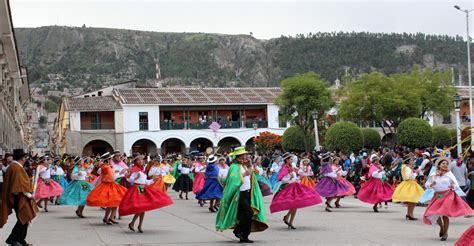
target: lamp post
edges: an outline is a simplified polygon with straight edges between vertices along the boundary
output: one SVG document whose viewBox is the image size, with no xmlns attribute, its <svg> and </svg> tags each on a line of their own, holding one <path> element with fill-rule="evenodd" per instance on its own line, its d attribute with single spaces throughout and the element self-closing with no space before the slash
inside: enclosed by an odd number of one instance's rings
<svg viewBox="0 0 474 246">
<path fill-rule="evenodd" d="M 456 129 L 457 147 L 457 151 L 458 157 L 460 157 L 462 153 L 461 137 L 460 120 L 460 107 L 461 99 L 457 92 L 453 97 L 452 100 L 454 104 L 456 121 Z"/>
<path fill-rule="evenodd" d="M 473 112 L 472 88 L 471 73 L 471 68 L 470 49 L 470 45 L 469 24 L 469 13 L 473 11 L 474 9 L 469 10 L 465 9 L 461 9 L 457 4 L 453 7 L 466 14 L 466 20 L 467 40 L 466 39 L 467 47 L 467 56 L 468 72 L 469 92 L 469 98 L 470 118 L 471 139 L 471 150 L 473 150 L 474 152 L 474 122 L 472 119 L 474 115 Z"/>
<path fill-rule="evenodd" d="M 313 112 L 314 129 L 315 137 L 315 149 L 316 151 L 320 151 L 319 138 L 318 132 L 317 117 L 318 116 L 317 112 Z"/>
</svg>

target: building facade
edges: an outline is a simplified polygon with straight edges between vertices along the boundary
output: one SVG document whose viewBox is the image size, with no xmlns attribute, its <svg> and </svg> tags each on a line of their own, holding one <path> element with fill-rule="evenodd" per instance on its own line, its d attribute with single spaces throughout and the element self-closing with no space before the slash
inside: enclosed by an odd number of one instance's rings
<svg viewBox="0 0 474 246">
<path fill-rule="evenodd" d="M 24 148 L 28 147 L 29 141 L 28 137 L 30 133 L 26 125 L 25 115 L 23 112 L 23 106 L 29 102 L 29 88 L 26 73 L 26 69 L 21 67 L 19 59 L 9 4 L 9 0 L 0 0 L 0 155 L 4 155 L 4 152 L 11 151 L 16 148 Z"/>
<path fill-rule="evenodd" d="M 253 138 L 261 132 L 267 131 L 277 134 L 282 135 L 286 127 L 286 122 L 279 122 L 279 108 L 273 103 L 280 92 L 280 88 L 125 88 L 119 89 L 115 88 L 110 95 L 104 95 L 92 97 L 80 97 L 64 98 L 55 127 L 58 139 L 65 138 L 67 148 L 57 148 L 57 153 L 83 154 L 87 155 L 98 154 L 117 149 L 129 154 L 136 152 L 150 154 L 184 153 L 192 151 L 204 151 L 209 147 L 225 152 L 236 146 L 253 146 Z"/>
</svg>

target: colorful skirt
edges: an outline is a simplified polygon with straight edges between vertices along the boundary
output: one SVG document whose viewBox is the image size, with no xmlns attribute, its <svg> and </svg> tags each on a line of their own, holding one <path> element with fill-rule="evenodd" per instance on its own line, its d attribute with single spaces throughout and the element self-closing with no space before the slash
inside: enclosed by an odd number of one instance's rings
<svg viewBox="0 0 474 246">
<path fill-rule="evenodd" d="M 148 211 L 164 207 L 173 204 L 172 200 L 167 194 L 160 191 L 147 186 L 141 185 L 134 185 L 127 191 L 119 205 L 119 215 L 124 216 L 134 214 L 139 214 Z"/>
<path fill-rule="evenodd" d="M 192 190 L 193 193 L 196 194 L 197 194 L 203 189 L 205 181 L 204 176 L 202 173 L 196 173 L 194 177 L 193 185 Z"/>
<path fill-rule="evenodd" d="M 64 190 L 63 187 L 53 180 L 51 179 L 46 179 L 46 183 L 42 178 L 39 178 L 37 183 L 37 187 L 36 191 L 34 195 L 34 199 L 38 200 L 47 198 L 60 196 Z"/>
<path fill-rule="evenodd" d="M 156 178 L 154 183 L 151 186 L 151 187 L 156 189 L 164 193 L 167 193 L 167 187 L 164 181 L 163 182 L 163 178 L 159 177 L 161 178 Z"/>
<path fill-rule="evenodd" d="M 419 200 L 420 203 L 425 204 L 429 202 L 430 202 L 433 197 L 435 193 L 434 189 L 430 188 L 429 188 L 425 190 L 423 194 Z M 466 196 L 466 195 L 460 188 L 456 188 L 455 191 L 456 194 L 461 197 Z"/>
<path fill-rule="evenodd" d="M 300 181 L 301 184 L 306 186 L 312 189 L 314 189 L 316 186 L 316 184 L 312 178 L 308 176 L 301 176 Z"/>
<path fill-rule="evenodd" d="M 420 199 L 424 192 L 423 188 L 414 180 L 405 180 L 398 185 L 393 194 L 392 199 L 393 202 L 404 202 L 417 203 Z"/>
<path fill-rule="evenodd" d="M 436 224 L 437 220 L 440 216 L 453 217 L 458 217 L 463 216 L 470 215 L 474 214 L 474 210 L 472 210 L 466 202 L 454 192 L 452 190 L 448 190 L 448 191 L 436 193 L 435 194 L 426 209 L 423 215 L 423 222 L 426 224 Z"/>
<path fill-rule="evenodd" d="M 193 186 L 193 182 L 189 176 L 190 175 L 185 174 L 181 174 L 176 181 L 173 186 L 173 190 L 178 191 L 176 192 L 182 191 L 187 192 L 192 191 Z"/>
<path fill-rule="evenodd" d="M 68 185 L 68 183 L 64 176 L 54 175 L 55 176 L 51 176 L 52 181 L 53 180 L 63 187 L 63 189 L 67 189 L 66 188 Z"/>
<path fill-rule="evenodd" d="M 276 184 L 278 181 L 277 182 L 278 176 L 278 172 L 275 172 L 270 176 L 269 181 L 271 185 L 272 191 L 273 189 L 273 188 Z"/>
<path fill-rule="evenodd" d="M 167 175 L 163 177 L 163 182 L 167 184 L 173 184 L 177 181 L 176 180 L 171 174 L 172 173 L 168 173 Z"/>
<path fill-rule="evenodd" d="M 263 196 L 268 196 L 272 194 L 271 187 L 272 187 L 270 181 L 265 177 L 261 175 L 257 174 L 254 176 L 257 178 L 258 184 L 262 193 Z"/>
<path fill-rule="evenodd" d="M 86 205 L 86 200 L 89 193 L 93 190 L 94 186 L 87 182 L 83 180 L 74 180 L 70 182 L 68 186 L 63 192 L 59 199 L 59 203 L 65 205 L 69 205 L 82 206 Z"/>
<path fill-rule="evenodd" d="M 347 192 L 349 188 L 349 186 L 348 186 L 337 179 L 329 177 L 323 177 L 317 184 L 316 186 L 316 190 L 321 196 L 326 197 L 335 197 L 339 194 L 345 192 Z"/>
<path fill-rule="evenodd" d="M 108 182 L 106 183 L 102 182 L 91 191 L 88 195 L 86 205 L 94 207 L 118 207 L 123 197 L 128 190 L 122 186 L 117 184 L 114 182 Z"/>
<path fill-rule="evenodd" d="M 316 190 L 310 188 L 299 183 L 300 182 L 296 182 L 287 185 L 281 189 L 278 193 L 275 194 L 271 203 L 270 208 L 271 213 L 293 209 L 302 208 L 322 203 L 322 199 Z"/>
<path fill-rule="evenodd" d="M 357 195 L 358 199 L 363 202 L 371 204 L 376 204 L 382 202 L 391 200 L 394 191 L 392 186 L 387 182 L 382 182 L 382 180 L 377 178 L 372 178 L 368 181 L 363 183 Z"/>
<path fill-rule="evenodd" d="M 223 188 L 219 182 L 217 178 L 209 178 L 205 180 L 205 183 L 203 187 L 200 192 L 196 195 L 196 199 L 202 200 L 215 199 L 220 199 L 222 198 Z"/>
<path fill-rule="evenodd" d="M 474 246 L 474 225 L 473 225 L 465 231 L 455 244 L 455 246 Z"/>
<path fill-rule="evenodd" d="M 346 185 L 349 188 L 344 192 L 338 193 L 337 195 L 338 197 L 349 196 L 354 195 L 356 192 L 356 190 L 353 184 L 344 178 L 342 177 L 337 177 L 337 180 Z"/>
</svg>

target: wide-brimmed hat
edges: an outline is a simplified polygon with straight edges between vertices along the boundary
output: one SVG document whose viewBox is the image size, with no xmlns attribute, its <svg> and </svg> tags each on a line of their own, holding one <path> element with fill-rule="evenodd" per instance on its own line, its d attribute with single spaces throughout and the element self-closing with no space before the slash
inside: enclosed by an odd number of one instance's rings
<svg viewBox="0 0 474 246">
<path fill-rule="evenodd" d="M 238 147 L 233 150 L 235 151 L 231 153 L 231 155 L 236 156 L 237 156 L 241 155 L 246 154 L 248 153 L 245 148 L 244 146 L 240 146 L 242 147 Z"/>
<path fill-rule="evenodd" d="M 102 160 L 107 160 L 111 158 L 111 154 L 108 152 L 105 153 L 98 158 Z"/>
<path fill-rule="evenodd" d="M 27 153 L 25 153 L 24 149 L 14 149 L 13 153 L 13 157 L 16 161 L 17 160 L 27 155 Z"/>
<path fill-rule="evenodd" d="M 177 160 L 181 160 L 182 158 L 181 154 L 180 156 L 179 154 L 176 158 Z"/>
<path fill-rule="evenodd" d="M 145 156 L 140 154 L 137 154 L 133 156 L 132 161 L 134 162 L 138 159 L 140 158 L 143 159 L 145 158 Z"/>
<path fill-rule="evenodd" d="M 429 159 L 431 156 L 432 155 L 428 152 L 423 152 L 422 155 L 427 156 Z"/>
<path fill-rule="evenodd" d="M 448 165 L 449 165 L 451 161 L 450 160 L 449 158 L 445 157 L 440 157 L 435 161 L 435 165 L 437 168 L 439 164 L 443 161 L 447 161 Z"/>
<path fill-rule="evenodd" d="M 285 160 L 289 158 L 292 158 L 294 155 L 290 153 L 286 152 L 288 153 L 284 153 L 282 157 L 284 161 Z"/>
<path fill-rule="evenodd" d="M 309 160 L 311 159 L 305 158 L 300 161 L 300 165 L 303 165 L 305 161 L 307 161 L 309 165 L 311 161 Z"/>
<path fill-rule="evenodd" d="M 117 155 L 122 155 L 122 153 L 118 150 L 113 150 L 115 151 L 111 154 L 111 158 L 112 158 Z"/>
<path fill-rule="evenodd" d="M 380 158 L 376 155 L 374 156 L 372 156 L 370 160 L 372 161 L 372 162 L 376 160 L 380 160 Z"/>
<path fill-rule="evenodd" d="M 214 155 L 213 154 L 209 155 L 209 157 L 207 158 L 207 162 L 210 163 L 214 163 L 219 159 Z"/>
</svg>

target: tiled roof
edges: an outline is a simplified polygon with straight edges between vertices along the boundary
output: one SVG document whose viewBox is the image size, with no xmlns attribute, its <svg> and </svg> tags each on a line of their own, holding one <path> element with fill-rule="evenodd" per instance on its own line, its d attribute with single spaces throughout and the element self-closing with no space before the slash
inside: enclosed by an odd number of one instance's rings
<svg viewBox="0 0 474 246">
<path fill-rule="evenodd" d="M 113 94 L 118 97 L 122 104 L 148 104 L 171 105 L 221 104 L 267 104 L 274 103 L 276 97 L 280 94 L 281 90 L 280 88 L 129 88 L 125 89 L 115 89 Z"/>
<path fill-rule="evenodd" d="M 68 97 L 70 98 L 65 98 L 64 102 L 65 110 L 68 111 L 106 111 L 118 109 L 122 108 L 119 102 L 112 96 L 97 96 L 99 97 L 76 98 Z"/>
</svg>

